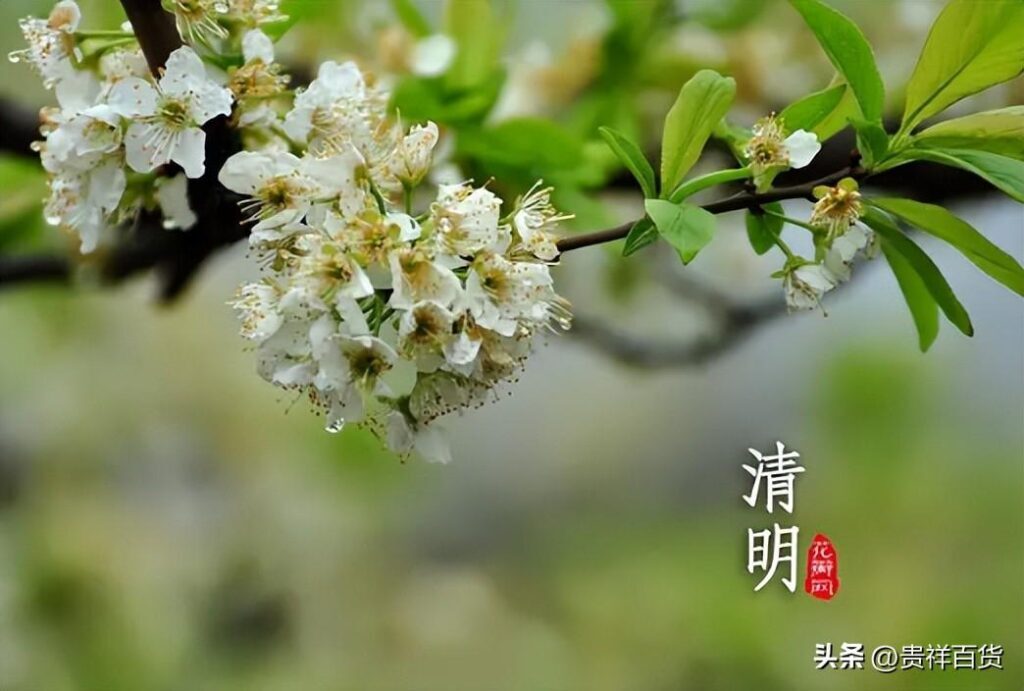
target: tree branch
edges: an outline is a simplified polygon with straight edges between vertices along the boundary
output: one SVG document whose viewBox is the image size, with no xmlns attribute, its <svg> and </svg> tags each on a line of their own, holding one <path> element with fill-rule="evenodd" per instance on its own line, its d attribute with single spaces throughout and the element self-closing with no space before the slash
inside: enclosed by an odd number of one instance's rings
<svg viewBox="0 0 1024 691">
<path fill-rule="evenodd" d="M 868 172 L 858 167 L 849 167 L 835 173 L 802 185 L 775 189 L 764 193 L 743 192 L 702 206 L 708 212 L 718 214 L 744 209 L 753 209 L 773 202 L 791 199 L 813 199 L 812 192 L 815 187 L 821 185 L 833 185 L 845 177 L 851 177 L 862 180 Z M 571 236 L 562 239 L 556 244 L 560 253 L 594 245 L 615 241 L 625 238 L 636 221 L 632 221 L 609 229 L 590 233 Z"/>
<path fill-rule="evenodd" d="M 177 30 L 173 15 L 164 10 L 160 0 L 121 0 L 121 3 L 135 34 L 152 73 L 158 78 L 170 54 L 183 45 Z"/>
</svg>

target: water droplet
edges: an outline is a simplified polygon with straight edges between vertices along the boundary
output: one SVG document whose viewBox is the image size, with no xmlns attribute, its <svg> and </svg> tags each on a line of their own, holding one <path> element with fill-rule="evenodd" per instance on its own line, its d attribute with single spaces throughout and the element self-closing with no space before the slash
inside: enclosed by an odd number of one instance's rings
<svg viewBox="0 0 1024 691">
<path fill-rule="evenodd" d="M 340 432 L 343 428 L 345 424 L 344 420 L 340 418 L 329 421 L 325 428 L 328 433 L 335 434 Z"/>
</svg>

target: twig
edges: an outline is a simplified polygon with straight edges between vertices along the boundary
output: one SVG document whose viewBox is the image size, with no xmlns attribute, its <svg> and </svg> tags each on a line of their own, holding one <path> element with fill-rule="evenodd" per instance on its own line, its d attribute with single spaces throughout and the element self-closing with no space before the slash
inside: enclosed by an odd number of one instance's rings
<svg viewBox="0 0 1024 691">
<path fill-rule="evenodd" d="M 863 178 L 868 174 L 864 169 L 848 167 L 836 173 L 799 186 L 781 188 L 758 194 L 743 192 L 718 201 L 703 205 L 704 209 L 714 214 L 719 214 L 738 210 L 755 208 L 773 202 L 791 199 L 812 199 L 812 190 L 818 185 L 832 185 L 846 177 Z M 625 238 L 636 221 L 631 221 L 610 229 L 584 234 L 565 237 L 556 244 L 561 253 L 584 247 L 615 241 Z"/>
</svg>

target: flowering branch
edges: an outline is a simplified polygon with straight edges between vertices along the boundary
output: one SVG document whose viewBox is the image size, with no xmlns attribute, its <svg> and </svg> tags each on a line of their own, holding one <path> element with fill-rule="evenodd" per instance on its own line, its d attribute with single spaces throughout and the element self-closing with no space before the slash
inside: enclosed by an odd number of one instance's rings
<svg viewBox="0 0 1024 691">
<path fill-rule="evenodd" d="M 743 192 L 721 200 L 703 205 L 702 208 L 709 213 L 718 214 L 747 209 L 756 209 L 764 205 L 780 201 L 794 199 L 814 199 L 812 192 L 816 186 L 833 185 L 843 178 L 863 179 L 868 175 L 867 171 L 857 166 L 852 166 L 804 185 L 775 189 L 762 193 Z M 558 241 L 557 246 L 560 254 L 576 249 L 624 239 L 637 221 L 631 221 L 609 229 L 567 237 Z"/>
</svg>

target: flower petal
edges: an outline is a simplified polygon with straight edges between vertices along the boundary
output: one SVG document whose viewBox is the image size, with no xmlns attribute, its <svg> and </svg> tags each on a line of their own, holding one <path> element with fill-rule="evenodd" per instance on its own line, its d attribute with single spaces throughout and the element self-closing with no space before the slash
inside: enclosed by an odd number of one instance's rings
<svg viewBox="0 0 1024 691">
<path fill-rule="evenodd" d="M 108 105 L 117 113 L 125 117 L 132 117 L 152 115 L 156 111 L 158 96 L 156 89 L 149 83 L 137 77 L 127 77 L 117 82 L 111 90 L 107 100 Z"/>
<path fill-rule="evenodd" d="M 181 132 L 171 154 L 171 159 L 180 165 L 188 177 L 193 178 L 202 177 L 205 171 L 205 150 L 206 134 L 201 128 L 188 128 Z"/>
<path fill-rule="evenodd" d="M 784 144 L 789 154 L 790 167 L 796 169 L 803 168 L 809 164 L 822 148 L 816 134 L 801 129 L 794 132 L 785 139 Z"/>
</svg>

